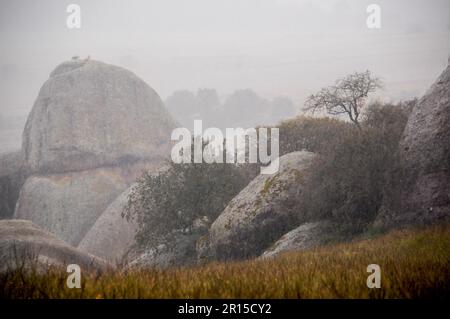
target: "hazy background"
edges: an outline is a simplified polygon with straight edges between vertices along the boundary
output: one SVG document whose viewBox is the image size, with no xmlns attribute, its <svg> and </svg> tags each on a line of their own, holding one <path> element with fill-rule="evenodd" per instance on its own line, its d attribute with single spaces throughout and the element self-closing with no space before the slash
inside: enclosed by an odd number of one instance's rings
<svg viewBox="0 0 450 319">
<path fill-rule="evenodd" d="M 322 87 L 333 83 L 335 79 L 351 72 L 369 69 L 384 80 L 386 88 L 379 94 L 379 98 L 395 101 L 421 95 L 447 64 L 450 47 L 450 0 L 388 0 L 384 1 L 344 0 L 309 1 L 305 0 L 196 0 L 122 1 L 0 0 L 0 152 L 19 147 L 22 127 L 41 86 L 56 65 L 77 55 L 123 66 L 133 71 L 155 89 L 165 101 L 170 101 L 175 90 L 187 90 L 196 95 L 198 89 L 209 88 L 215 89 L 219 103 L 223 104 L 238 91 L 255 95 L 263 104 L 272 103 L 280 96 L 291 99 L 295 113 L 307 96 Z M 382 29 L 369 31 L 366 26 L 366 8 L 371 2 L 381 5 Z M 71 2 L 81 5 L 81 29 L 68 29 L 66 8 Z"/>
</svg>

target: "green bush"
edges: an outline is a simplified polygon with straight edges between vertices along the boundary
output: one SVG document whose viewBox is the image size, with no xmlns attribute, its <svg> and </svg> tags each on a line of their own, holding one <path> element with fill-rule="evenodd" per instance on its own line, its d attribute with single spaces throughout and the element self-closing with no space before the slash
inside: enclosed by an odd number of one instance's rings
<svg viewBox="0 0 450 319">
<path fill-rule="evenodd" d="M 205 163 L 177 164 L 168 161 L 167 169 L 155 174 L 148 172 L 141 177 L 129 196 L 129 201 L 124 213 L 128 218 L 136 218 L 139 226 L 136 239 L 138 244 L 143 247 L 156 245 L 163 242 L 176 230 L 182 230 L 186 235 L 200 230 L 194 225 L 196 220 L 209 226 L 223 210 L 231 199 L 242 189 L 247 185 L 251 177 L 246 174 L 237 166 L 233 164 L 209 164 Z M 206 232 L 205 226 L 201 229 Z"/>
</svg>

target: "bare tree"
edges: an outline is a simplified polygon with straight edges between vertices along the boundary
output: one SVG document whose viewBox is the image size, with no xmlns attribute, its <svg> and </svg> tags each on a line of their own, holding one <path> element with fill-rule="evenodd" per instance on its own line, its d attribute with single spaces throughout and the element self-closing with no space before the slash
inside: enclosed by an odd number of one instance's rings
<svg viewBox="0 0 450 319">
<path fill-rule="evenodd" d="M 336 81 L 334 86 L 323 88 L 317 93 L 310 96 L 307 100 L 305 110 L 314 112 L 321 109 L 325 109 L 329 115 L 334 115 L 347 114 L 350 120 L 360 128 L 359 118 L 361 111 L 365 104 L 369 93 L 373 92 L 382 87 L 382 83 L 378 78 L 371 75 L 370 71 L 364 72 L 356 72 Z"/>
</svg>

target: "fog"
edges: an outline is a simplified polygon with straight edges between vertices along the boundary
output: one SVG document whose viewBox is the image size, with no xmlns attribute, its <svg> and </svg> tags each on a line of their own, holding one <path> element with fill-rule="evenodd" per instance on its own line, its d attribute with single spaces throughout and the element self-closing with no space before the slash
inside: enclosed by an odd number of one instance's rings
<svg viewBox="0 0 450 319">
<path fill-rule="evenodd" d="M 249 89 L 263 99 L 269 101 L 282 97 L 289 98 L 298 111 L 307 96 L 322 87 L 333 83 L 335 79 L 354 71 L 370 70 L 384 81 L 385 89 L 377 94 L 379 99 L 396 101 L 421 95 L 447 64 L 450 47 L 450 2 L 446 0 L 396 0 L 376 1 L 381 6 L 381 29 L 367 29 L 367 6 L 375 1 L 353 0 L 308 1 L 304 0 L 218 0 L 112 1 L 0 0 L 0 135 L 0 150 L 17 148 L 20 144 L 20 131 L 41 86 L 56 65 L 76 55 L 122 66 L 134 72 L 158 92 L 164 101 L 178 90 L 187 90 L 196 93 L 198 89 L 207 88 L 215 89 L 219 100 L 223 103 L 238 90 Z M 81 6 L 81 29 L 68 29 L 66 8 L 72 2 Z"/>
</svg>

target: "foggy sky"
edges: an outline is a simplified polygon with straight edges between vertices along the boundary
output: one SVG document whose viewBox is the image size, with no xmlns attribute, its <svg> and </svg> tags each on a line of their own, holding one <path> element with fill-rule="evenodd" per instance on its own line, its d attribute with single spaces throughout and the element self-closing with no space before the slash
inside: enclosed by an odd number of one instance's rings
<svg viewBox="0 0 450 319">
<path fill-rule="evenodd" d="M 0 0 L 0 114 L 6 115 L 25 114 L 29 112 L 41 86 L 56 65 L 76 55 L 126 67 L 142 78 L 164 98 L 177 89 L 215 88 L 223 98 L 237 89 L 248 88 L 267 98 L 282 95 L 289 96 L 299 107 L 308 95 L 322 87 L 333 83 L 335 79 L 351 72 L 369 69 L 385 81 L 385 90 L 380 93 L 380 98 L 397 100 L 421 95 L 445 67 L 450 49 L 450 0 L 388 0 L 384 1 L 346 0 L 307 1 L 303 0 L 168 0 L 161 1 L 60 0 Z M 380 3 L 382 11 L 382 29 L 369 31 L 366 26 L 366 6 L 371 3 Z M 81 6 L 82 29 L 67 29 L 66 24 L 66 6 L 74 2 Z"/>
</svg>

